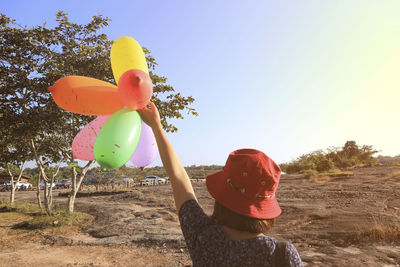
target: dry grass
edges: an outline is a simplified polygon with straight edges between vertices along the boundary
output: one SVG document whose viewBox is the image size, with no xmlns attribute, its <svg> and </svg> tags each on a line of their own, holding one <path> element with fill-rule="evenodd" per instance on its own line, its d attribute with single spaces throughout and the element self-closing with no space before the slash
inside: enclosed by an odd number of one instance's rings
<svg viewBox="0 0 400 267">
<path fill-rule="evenodd" d="M 303 176 L 304 182 L 306 181 L 310 182 L 319 183 L 325 183 L 331 181 L 332 176 L 333 177 L 349 177 L 354 176 L 354 173 L 350 171 L 343 171 L 336 169 L 335 169 L 328 172 L 322 172 L 320 173 L 314 170 L 308 170 L 303 172 Z"/>
<path fill-rule="evenodd" d="M 395 242 L 400 242 L 400 221 L 396 221 L 392 220 L 392 221 L 385 220 L 381 218 L 374 218 L 372 225 L 369 229 L 360 230 L 356 236 L 356 241 L 361 242 L 365 241 L 382 242 L 388 243 Z"/>
<path fill-rule="evenodd" d="M 145 201 L 143 204 L 143 205 L 153 207 L 175 207 L 174 201 L 172 197 L 170 196 L 160 195 L 156 195 L 152 193 L 145 195 Z"/>
<path fill-rule="evenodd" d="M 394 171 L 391 173 L 389 175 L 390 178 L 399 177 L 400 177 L 400 170 L 395 170 L 397 171 Z"/>
<path fill-rule="evenodd" d="M 33 214 L 37 212 L 34 207 L 29 204 L 21 202 L 17 202 L 12 205 L 8 202 L 1 202 L 0 205 L 0 248 L 11 247 L 15 244 L 22 240 L 28 240 L 32 238 L 32 234 L 27 231 L 15 230 L 11 229 L 14 225 L 33 218 Z"/>
<path fill-rule="evenodd" d="M 400 178 L 400 170 L 394 170 L 396 171 L 392 171 L 392 172 L 385 175 L 381 178 L 379 179 L 383 181 L 390 180 L 396 178 Z"/>
<path fill-rule="evenodd" d="M 325 183 L 330 181 L 332 179 L 328 176 L 327 176 L 315 175 L 317 176 L 312 176 L 308 178 L 309 182 L 320 183 Z"/>
<path fill-rule="evenodd" d="M 79 191 L 76 196 L 77 198 L 84 197 L 85 197 L 104 196 L 122 194 L 125 193 L 132 191 L 129 189 L 107 189 L 109 190 L 93 191 Z M 63 197 L 68 197 L 70 193 L 71 192 L 59 192 L 58 196 Z"/>
<path fill-rule="evenodd" d="M 323 173 L 331 177 L 349 177 L 354 176 L 354 173 L 350 171 L 333 170 L 333 171 L 325 173 Z"/>
</svg>

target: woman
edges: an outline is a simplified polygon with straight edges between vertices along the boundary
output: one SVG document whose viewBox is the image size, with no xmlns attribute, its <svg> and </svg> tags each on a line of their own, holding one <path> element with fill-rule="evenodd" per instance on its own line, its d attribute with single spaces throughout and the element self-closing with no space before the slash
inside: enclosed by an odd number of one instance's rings
<svg viewBox="0 0 400 267">
<path fill-rule="evenodd" d="M 151 127 L 154 133 L 164 167 L 169 176 L 183 234 L 194 266 L 303 266 L 300 257 L 294 246 L 287 242 L 278 242 L 273 238 L 263 235 L 274 225 L 275 219 L 280 215 L 281 210 L 275 196 L 281 171 L 278 165 L 262 152 L 252 149 L 243 149 L 232 152 L 229 156 L 223 171 L 208 175 L 206 181 L 208 191 L 215 200 L 214 212 L 211 218 L 206 215 L 198 203 L 188 175 L 179 160 L 162 127 L 158 110 L 152 102 L 147 107 L 139 110 L 142 120 Z"/>
</svg>

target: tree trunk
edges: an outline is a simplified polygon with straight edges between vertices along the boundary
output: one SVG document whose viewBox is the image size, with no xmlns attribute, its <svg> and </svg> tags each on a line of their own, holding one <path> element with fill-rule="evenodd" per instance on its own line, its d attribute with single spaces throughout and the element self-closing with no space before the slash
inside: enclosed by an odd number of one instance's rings
<svg viewBox="0 0 400 267">
<path fill-rule="evenodd" d="M 45 181 L 44 196 L 44 202 L 45 208 L 47 215 L 51 216 L 52 214 L 51 207 L 49 199 L 49 192 L 48 183 L 49 182 Z"/>
<path fill-rule="evenodd" d="M 52 173 L 50 181 L 51 182 L 50 186 L 50 190 L 48 187 L 49 180 L 46 174 L 45 169 L 41 160 L 37 153 L 34 141 L 31 138 L 31 145 L 34 155 L 34 157 L 40 172 L 40 174 L 43 178 L 45 184 L 44 193 L 44 203 L 46 211 L 46 212 L 49 216 L 52 215 L 51 207 L 52 205 L 52 187 L 54 180 L 54 179 L 58 172 L 59 171 L 62 160 L 62 158 L 59 162 L 56 171 Z M 38 184 L 39 188 L 40 184 Z"/>
<path fill-rule="evenodd" d="M 53 195 L 52 189 L 53 189 L 54 180 L 54 176 L 52 176 L 49 190 L 49 203 L 50 207 L 52 207 Z"/>
<path fill-rule="evenodd" d="M 10 203 L 13 204 L 15 200 L 15 188 L 12 184 L 11 186 L 11 190 L 10 199 Z"/>
<path fill-rule="evenodd" d="M 41 209 L 43 209 L 40 195 L 40 189 L 37 189 L 37 194 L 36 192 L 37 198 L 38 207 Z"/>
<path fill-rule="evenodd" d="M 89 168 L 94 164 L 95 160 L 92 160 L 87 163 L 85 167 L 83 167 L 81 172 L 79 175 L 79 179 L 77 180 L 78 173 L 77 172 L 76 167 L 73 167 L 72 188 L 69 195 L 68 202 L 68 212 L 73 214 L 74 210 L 74 205 L 76 197 L 77 194 L 80 189 L 83 180 Z"/>
<path fill-rule="evenodd" d="M 41 210 L 43 209 L 42 204 L 41 198 L 40 195 L 40 178 L 41 174 L 39 173 L 37 181 L 37 193 L 36 193 L 38 205 Z"/>
<path fill-rule="evenodd" d="M 74 211 L 74 205 L 76 197 L 77 192 L 76 190 L 72 190 L 69 196 L 68 203 L 68 211 L 69 213 L 73 213 Z"/>
<path fill-rule="evenodd" d="M 17 179 L 14 185 L 14 175 L 13 175 L 9 165 L 7 163 L 7 170 L 10 176 L 11 193 L 10 196 L 10 203 L 13 204 L 15 200 L 15 193 L 17 185 L 19 182 L 22 176 L 24 169 L 25 165 L 25 161 L 24 161 L 21 166 L 20 169 L 20 174 L 19 174 Z"/>
</svg>

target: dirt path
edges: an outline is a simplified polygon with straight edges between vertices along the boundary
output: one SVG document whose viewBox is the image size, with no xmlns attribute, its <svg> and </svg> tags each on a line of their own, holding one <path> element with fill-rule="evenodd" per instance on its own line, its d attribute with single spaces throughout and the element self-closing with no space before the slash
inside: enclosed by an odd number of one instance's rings
<svg viewBox="0 0 400 267">
<path fill-rule="evenodd" d="M 400 171 L 400 166 L 394 167 L 363 168 L 354 170 L 355 177 L 331 178 L 309 181 L 298 175 L 286 175 L 282 177 L 277 197 L 284 211 L 270 235 L 278 239 L 291 241 L 297 248 L 306 266 L 400 266 L 400 176 L 393 176 L 393 173 Z M 49 236 L 36 240 L 16 240 L 8 244 L 1 244 L 1 266 L 183 266 L 191 264 L 180 230 L 169 185 L 135 188 L 130 192 L 122 194 L 77 199 L 76 207 L 80 211 L 87 212 L 95 216 L 94 222 L 84 232 L 69 236 Z M 195 191 L 201 205 L 207 213 L 211 213 L 213 202 L 205 188 L 205 183 L 194 183 Z M 34 199 L 34 192 L 18 192 L 15 198 Z M 11 224 L 0 226 L 0 235 L 9 231 Z M 56 203 L 66 203 L 66 198 L 56 197 Z M 0 193 L 0 199 L 8 199 L 8 193 Z M 16 258 L 16 263 L 11 261 L 12 256 Z"/>
</svg>

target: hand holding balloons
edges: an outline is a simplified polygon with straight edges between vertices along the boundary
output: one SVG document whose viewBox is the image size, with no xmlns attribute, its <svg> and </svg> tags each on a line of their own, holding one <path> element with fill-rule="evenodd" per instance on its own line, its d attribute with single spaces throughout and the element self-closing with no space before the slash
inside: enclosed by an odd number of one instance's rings
<svg viewBox="0 0 400 267">
<path fill-rule="evenodd" d="M 80 76 L 70 76 L 64 77 L 56 81 L 56 83 L 48 88 L 52 95 L 57 105 L 66 110 L 72 112 L 85 115 L 110 115 L 121 109 L 125 106 L 134 110 L 143 107 L 150 99 L 153 92 L 151 79 L 149 75 L 146 59 L 143 51 L 137 41 L 130 37 L 125 36 L 117 39 L 112 46 L 111 51 L 111 63 L 115 81 L 118 85 L 118 87 L 110 83 L 92 78 Z M 119 80 L 123 75 L 122 84 L 123 85 L 119 86 Z"/>
<path fill-rule="evenodd" d="M 150 101 L 153 91 L 153 87 L 144 53 L 137 41 L 130 37 L 125 36 L 116 40 L 111 49 L 111 64 L 115 81 L 118 86 L 92 78 L 80 76 L 69 76 L 59 79 L 53 86 L 48 87 L 57 105 L 71 112 L 87 115 L 113 115 L 109 117 L 99 117 L 82 129 L 74 139 L 72 146 L 74 158 L 91 161 L 94 157 L 103 170 L 122 167 L 130 158 L 141 168 L 151 163 L 155 157 L 155 143 L 147 125 L 142 127 L 141 117 L 135 110 L 143 108 Z M 140 139 L 141 141 L 139 151 L 133 156 Z M 143 127 L 144 132 L 140 133 Z"/>
<path fill-rule="evenodd" d="M 138 109 L 138 111 L 142 119 L 146 124 L 152 128 L 157 127 L 162 127 L 160 117 L 159 112 L 157 108 L 154 103 L 150 102 L 148 104 L 148 108 L 147 106 L 141 109 Z"/>
</svg>

